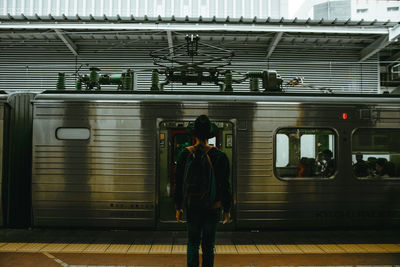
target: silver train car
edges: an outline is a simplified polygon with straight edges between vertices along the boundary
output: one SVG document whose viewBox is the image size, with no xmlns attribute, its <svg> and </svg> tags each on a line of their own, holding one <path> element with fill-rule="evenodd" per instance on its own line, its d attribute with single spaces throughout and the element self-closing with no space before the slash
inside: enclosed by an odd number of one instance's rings
<svg viewBox="0 0 400 267">
<path fill-rule="evenodd" d="M 5 118 L 7 117 L 7 113 L 8 105 L 7 103 L 8 95 L 2 92 L 0 92 L 0 171 L 1 175 L 0 184 L 0 226 L 3 226 L 4 216 L 4 210 L 3 206 L 4 200 L 3 200 L 5 197 L 3 191 L 4 189 L 3 180 L 5 170 L 3 168 L 3 162 L 5 161 L 4 156 L 4 143 L 5 135 L 4 133 L 7 128 L 7 124 L 6 126 L 7 121 Z"/>
<path fill-rule="evenodd" d="M 385 95 L 324 95 L 264 94 L 132 93 L 67 93 L 50 92 L 37 95 L 33 101 L 32 188 L 32 226 L 37 227 L 99 227 L 124 228 L 185 229 L 176 223 L 173 202 L 175 165 L 177 154 L 194 140 L 186 132 L 186 125 L 201 114 L 206 114 L 219 126 L 219 134 L 209 142 L 226 153 L 231 163 L 231 185 L 234 198 L 233 209 L 233 222 L 224 229 L 290 229 L 399 227 L 400 220 L 400 97 Z M 385 160 L 385 172 L 380 171 L 377 163 Z M 363 172 L 356 171 L 357 161 L 362 162 Z"/>
</svg>

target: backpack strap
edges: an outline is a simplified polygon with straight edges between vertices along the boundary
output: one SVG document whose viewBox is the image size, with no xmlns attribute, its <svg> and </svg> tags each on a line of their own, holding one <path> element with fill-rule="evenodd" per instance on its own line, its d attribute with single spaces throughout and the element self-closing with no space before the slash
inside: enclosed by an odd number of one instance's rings
<svg viewBox="0 0 400 267">
<path fill-rule="evenodd" d="M 195 145 L 191 146 L 186 147 L 187 150 L 192 154 L 193 154 L 198 146 L 197 144 L 197 146 Z M 205 148 L 205 154 L 207 154 L 208 156 L 208 152 L 212 149 L 217 147 L 212 146 L 208 146 L 206 147 Z"/>
<path fill-rule="evenodd" d="M 193 154 L 195 152 L 196 146 L 189 146 L 185 148 L 191 153 L 189 154 Z"/>
</svg>

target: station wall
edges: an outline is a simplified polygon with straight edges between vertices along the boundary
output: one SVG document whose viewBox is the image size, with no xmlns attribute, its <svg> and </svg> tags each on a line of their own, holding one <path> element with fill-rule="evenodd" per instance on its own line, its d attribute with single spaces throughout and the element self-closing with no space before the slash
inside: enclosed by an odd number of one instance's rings
<svg viewBox="0 0 400 267">
<path fill-rule="evenodd" d="M 74 90 L 76 70 L 82 65 L 81 74 L 89 73 L 88 67 L 95 66 L 101 69 L 101 73 L 119 73 L 129 68 L 135 70 L 135 90 L 149 90 L 151 85 L 151 71 L 154 67 L 149 53 L 153 50 L 168 47 L 168 41 L 163 39 L 145 40 L 73 40 L 78 47 L 79 56 L 75 57 L 68 49 L 63 42 L 54 37 L 54 39 L 41 40 L 11 39 L 2 39 L 0 43 L 0 90 L 18 90 L 22 89 L 49 90 L 55 89 L 56 85 L 58 72 L 66 72 L 66 86 L 68 90 Z M 327 88 L 342 93 L 379 93 L 379 63 L 376 55 L 363 62 L 359 62 L 359 47 L 343 49 L 339 46 L 299 46 L 282 43 L 278 46 L 270 58 L 266 59 L 269 44 L 264 42 L 237 41 L 214 42 L 214 45 L 235 51 L 232 65 L 227 67 L 234 71 L 234 78 L 239 78 L 248 71 L 256 71 L 266 69 L 274 69 L 284 78 L 284 84 L 295 77 L 300 76 L 304 77 L 304 83 L 310 87 L 285 87 L 286 91 L 326 92 Z M 194 90 L 219 91 L 218 87 L 214 85 L 185 85 L 173 84 L 166 87 L 165 90 Z M 249 82 L 234 85 L 234 91 L 249 91 Z M 115 86 L 104 86 L 103 89 L 115 90 Z M 160 82 L 164 77 L 160 76 Z"/>
</svg>

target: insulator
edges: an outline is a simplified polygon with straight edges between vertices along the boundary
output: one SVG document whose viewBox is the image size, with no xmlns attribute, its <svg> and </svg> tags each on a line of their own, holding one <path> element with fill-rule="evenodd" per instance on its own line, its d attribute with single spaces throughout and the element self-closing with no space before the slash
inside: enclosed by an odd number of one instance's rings
<svg viewBox="0 0 400 267">
<path fill-rule="evenodd" d="M 123 90 L 133 90 L 133 79 L 132 75 L 129 75 L 129 73 L 126 73 L 123 80 Z"/>
<path fill-rule="evenodd" d="M 229 91 L 229 92 L 233 91 L 232 82 L 232 75 L 231 71 L 227 70 L 225 74 L 225 91 Z"/>
<path fill-rule="evenodd" d="M 159 75 L 157 71 L 158 70 L 153 70 L 152 73 L 152 78 L 151 78 L 152 80 L 151 91 L 159 91 L 160 89 L 158 85 L 159 83 Z"/>
<path fill-rule="evenodd" d="M 65 90 L 65 73 L 60 73 L 62 72 L 58 73 L 57 88 L 57 90 Z"/>
<path fill-rule="evenodd" d="M 76 87 L 75 85 L 76 90 L 81 91 L 82 89 L 82 82 L 79 80 L 76 81 Z"/>
<path fill-rule="evenodd" d="M 90 71 L 89 81 L 94 84 L 98 83 L 99 77 L 98 70 L 100 69 L 96 68 L 92 68 L 90 69 L 91 73 Z"/>
<path fill-rule="evenodd" d="M 259 79 L 257 78 L 251 78 L 250 81 L 250 91 L 254 92 L 258 92 L 259 90 Z"/>
</svg>

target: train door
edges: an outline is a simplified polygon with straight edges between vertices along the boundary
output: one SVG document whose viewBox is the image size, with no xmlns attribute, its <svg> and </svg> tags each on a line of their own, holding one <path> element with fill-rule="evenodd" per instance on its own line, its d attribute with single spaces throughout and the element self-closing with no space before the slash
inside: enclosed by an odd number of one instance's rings
<svg viewBox="0 0 400 267">
<path fill-rule="evenodd" d="M 176 223 L 175 218 L 174 194 L 175 190 L 174 186 L 175 182 L 175 170 L 179 154 L 185 147 L 193 145 L 196 140 L 187 133 L 186 128 L 189 122 L 185 121 L 161 121 L 159 125 L 159 152 L 158 199 L 158 228 L 163 229 L 185 229 L 186 225 Z M 231 171 L 230 174 L 230 179 L 231 189 L 233 182 L 232 178 L 233 134 L 233 122 L 216 122 L 219 130 L 216 137 L 209 139 L 209 144 L 215 146 L 222 151 L 226 153 L 230 162 Z M 233 225 L 232 224 L 228 226 L 224 225 L 223 228 L 232 229 Z"/>
</svg>

